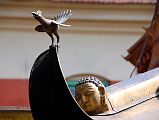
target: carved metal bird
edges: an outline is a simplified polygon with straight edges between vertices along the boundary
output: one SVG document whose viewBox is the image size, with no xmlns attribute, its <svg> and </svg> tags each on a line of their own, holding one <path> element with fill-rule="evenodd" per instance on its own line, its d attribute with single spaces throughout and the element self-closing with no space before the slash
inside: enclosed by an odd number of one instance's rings
<svg viewBox="0 0 159 120">
<path fill-rule="evenodd" d="M 49 19 L 45 18 L 42 16 L 42 12 L 39 10 L 35 12 L 32 12 L 33 17 L 38 21 L 40 22 L 40 25 L 36 26 L 35 29 L 36 31 L 41 32 L 45 32 L 51 37 L 52 41 L 52 46 L 53 44 L 56 48 L 57 46 L 57 51 L 58 53 L 59 43 L 60 42 L 59 39 L 60 39 L 59 35 L 57 31 L 59 27 L 59 25 L 62 26 L 70 26 L 72 25 L 62 24 L 67 20 L 68 20 L 69 17 L 73 14 L 71 10 L 66 10 L 62 12 L 55 17 L 53 18 L 55 19 Z M 57 44 L 54 44 L 54 40 L 53 33 L 56 36 L 57 40 Z"/>
</svg>

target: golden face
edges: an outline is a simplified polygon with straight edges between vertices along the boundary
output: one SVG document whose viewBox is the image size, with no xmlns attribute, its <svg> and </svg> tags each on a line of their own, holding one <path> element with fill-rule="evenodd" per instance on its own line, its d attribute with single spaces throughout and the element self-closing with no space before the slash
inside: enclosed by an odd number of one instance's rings
<svg viewBox="0 0 159 120">
<path fill-rule="evenodd" d="M 98 108 L 99 110 L 101 106 L 100 99 L 100 94 L 98 90 L 98 87 L 94 84 L 90 82 L 86 83 L 84 83 L 80 85 L 77 86 L 75 92 L 75 96 L 76 100 L 80 106 L 84 111 L 88 113 L 92 113 L 96 111 Z"/>
</svg>

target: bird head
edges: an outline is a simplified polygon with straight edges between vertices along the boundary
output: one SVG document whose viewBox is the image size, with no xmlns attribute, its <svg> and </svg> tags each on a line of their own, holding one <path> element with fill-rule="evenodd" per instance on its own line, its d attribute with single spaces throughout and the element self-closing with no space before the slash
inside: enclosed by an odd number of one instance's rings
<svg viewBox="0 0 159 120">
<path fill-rule="evenodd" d="M 35 12 L 32 12 L 33 17 L 38 20 L 39 19 L 42 17 L 42 12 L 39 10 Z"/>
</svg>

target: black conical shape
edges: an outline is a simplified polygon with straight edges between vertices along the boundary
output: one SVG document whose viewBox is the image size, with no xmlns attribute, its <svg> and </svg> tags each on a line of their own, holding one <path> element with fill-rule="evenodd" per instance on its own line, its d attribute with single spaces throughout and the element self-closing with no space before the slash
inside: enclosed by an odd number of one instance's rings
<svg viewBox="0 0 159 120">
<path fill-rule="evenodd" d="M 29 83 L 29 97 L 31 110 L 34 120 L 52 120 L 56 119 L 77 120 L 92 120 L 78 105 L 75 100 L 70 91 L 64 79 L 59 63 L 55 47 L 50 46 L 49 49 L 40 54 L 35 61 L 30 74 Z"/>
</svg>

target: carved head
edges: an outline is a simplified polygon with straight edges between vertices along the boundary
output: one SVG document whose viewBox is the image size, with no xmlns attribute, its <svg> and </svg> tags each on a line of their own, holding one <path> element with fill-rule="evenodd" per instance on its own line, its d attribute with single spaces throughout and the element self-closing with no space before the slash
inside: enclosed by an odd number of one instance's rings
<svg viewBox="0 0 159 120">
<path fill-rule="evenodd" d="M 39 9 L 37 12 L 32 12 L 33 17 L 37 20 L 41 18 L 42 17 L 42 13 Z"/>
<path fill-rule="evenodd" d="M 102 82 L 95 77 L 89 76 L 87 77 L 85 77 L 79 80 L 75 87 L 75 98 L 78 103 L 83 110 L 90 115 L 97 114 L 107 111 L 108 109 L 106 102 L 106 99 L 107 95 L 106 97 L 105 87 Z"/>
</svg>

